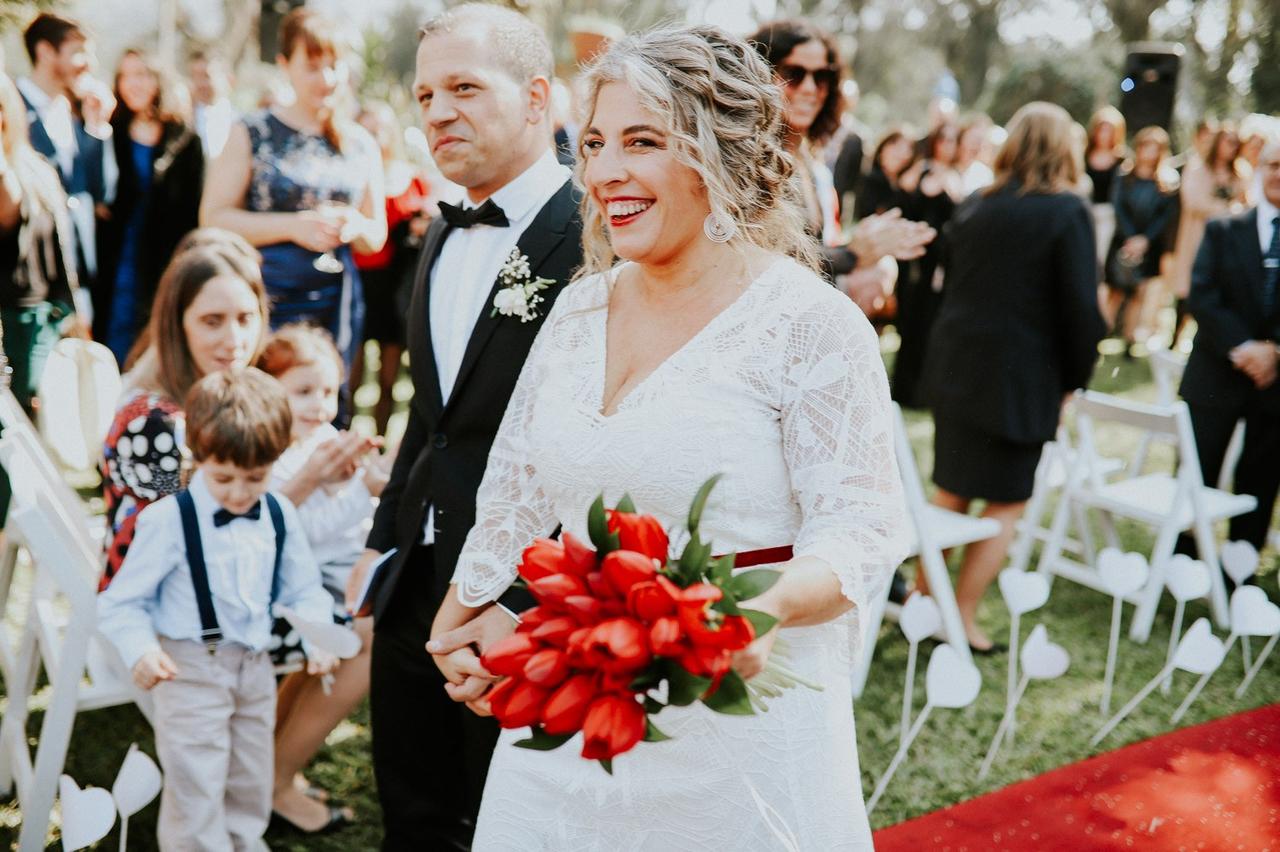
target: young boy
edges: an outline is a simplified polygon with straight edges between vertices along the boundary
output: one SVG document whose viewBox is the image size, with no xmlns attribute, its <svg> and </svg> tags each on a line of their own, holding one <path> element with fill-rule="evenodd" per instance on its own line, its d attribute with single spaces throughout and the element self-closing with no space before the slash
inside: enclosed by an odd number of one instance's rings
<svg viewBox="0 0 1280 852">
<path fill-rule="evenodd" d="M 187 490 L 153 503 L 139 516 L 136 534 L 118 576 L 98 599 L 99 627 L 115 644 L 140 689 L 154 690 L 156 747 L 165 775 L 158 829 L 160 849 L 243 850 L 266 848 L 262 840 L 271 811 L 276 687 L 272 664 L 266 649 L 271 635 L 273 603 L 289 606 L 305 619 L 323 622 L 332 617 L 332 598 L 325 589 L 292 504 L 267 493 L 272 465 L 290 443 L 291 417 L 287 396 L 277 381 L 255 369 L 207 375 L 194 386 L 186 401 L 187 444 L 197 467 Z M 307 649 L 310 673 L 327 673 L 338 661 L 317 649 Z"/>
</svg>

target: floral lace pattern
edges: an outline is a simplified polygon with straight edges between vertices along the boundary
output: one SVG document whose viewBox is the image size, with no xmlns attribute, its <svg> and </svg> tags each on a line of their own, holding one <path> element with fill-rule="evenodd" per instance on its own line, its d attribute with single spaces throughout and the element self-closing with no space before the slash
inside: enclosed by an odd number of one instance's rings
<svg viewBox="0 0 1280 852">
<path fill-rule="evenodd" d="M 495 598 L 511 583 L 521 549 L 559 524 L 585 538 L 586 507 L 602 491 L 608 503 L 630 492 L 639 511 L 656 515 L 673 534 L 682 529 L 690 498 L 715 472 L 724 474 L 702 518 L 703 535 L 720 553 L 794 544 L 796 555 L 816 557 L 830 565 L 855 608 L 834 623 L 782 631 L 798 667 L 828 687 L 822 693 L 794 689 L 762 716 L 728 720 L 690 708 L 663 712 L 663 726 L 676 740 L 620 758 L 613 784 L 569 744 L 553 754 L 525 752 L 502 740 L 490 775 L 476 848 L 509 848 L 596 849 L 629 837 L 627 848 L 698 848 L 695 837 L 715 848 L 745 829 L 754 849 L 774 843 L 744 779 L 780 812 L 805 849 L 863 848 L 868 843 L 858 781 L 848 680 L 850 658 L 862 639 L 858 619 L 907 552 L 908 542 L 886 378 L 873 329 L 851 302 L 795 262 L 779 259 L 734 302 L 624 397 L 612 415 L 602 415 L 607 307 L 615 275 L 590 277 L 568 287 L 558 298 L 532 349 L 497 436 L 477 499 L 477 517 L 453 576 L 462 601 L 473 606 Z M 571 791 L 579 787 L 601 821 L 594 826 Z M 553 790 L 535 804 L 529 801 L 529 785 Z M 691 811 L 673 834 L 671 809 Z"/>
</svg>

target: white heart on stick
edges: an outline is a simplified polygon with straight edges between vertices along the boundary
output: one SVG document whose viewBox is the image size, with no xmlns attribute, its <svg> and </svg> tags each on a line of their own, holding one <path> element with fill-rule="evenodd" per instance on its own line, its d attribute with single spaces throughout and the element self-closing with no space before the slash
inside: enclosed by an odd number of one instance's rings
<svg viewBox="0 0 1280 852">
<path fill-rule="evenodd" d="M 941 644 L 932 652 L 926 674 L 926 691 L 927 703 L 937 707 L 956 709 L 968 706 L 976 699 L 981 687 L 981 674 L 973 664 L 964 661 L 949 644 Z"/>
<path fill-rule="evenodd" d="M 1098 574 L 1108 593 L 1116 597 L 1126 597 L 1142 588 L 1146 582 L 1149 570 L 1148 562 L 1141 554 L 1132 552 L 1125 553 L 1114 547 L 1107 547 L 1098 554 Z"/>
<path fill-rule="evenodd" d="M 899 616 L 899 626 L 910 643 L 916 643 L 936 633 L 941 627 L 941 614 L 936 604 L 930 596 L 915 593 L 903 604 Z"/>
<path fill-rule="evenodd" d="M 126 755 L 112 787 L 111 794 L 123 819 L 128 819 L 148 805 L 161 791 L 163 783 L 161 772 L 152 759 L 133 744 Z"/>
<path fill-rule="evenodd" d="M 1180 640 L 1174 655 L 1173 664 L 1180 669 L 1201 675 L 1214 671 L 1220 665 L 1225 654 L 1225 646 L 1221 639 L 1213 634 L 1208 619 L 1202 617 L 1197 619 Z"/>
<path fill-rule="evenodd" d="M 332 654 L 340 659 L 350 659 L 359 654 L 362 644 L 360 637 L 353 631 L 332 622 L 322 623 L 305 620 L 289 607 L 275 606 L 275 612 L 290 622 L 298 631 L 302 638 L 319 649 Z"/>
<path fill-rule="evenodd" d="M 1061 646 L 1051 642 L 1048 638 L 1046 629 L 1043 624 L 1037 624 L 1023 645 L 1020 654 L 1020 661 L 1024 672 L 1029 678 L 1046 680 L 1059 677 L 1067 671 L 1070 661 L 1069 653 Z"/>
<path fill-rule="evenodd" d="M 1049 581 L 1043 574 L 1008 569 L 1004 569 L 998 576 L 999 588 L 1011 613 L 1021 615 L 1039 608 L 1047 602 L 1050 591 Z"/>
<path fill-rule="evenodd" d="M 1230 602 L 1230 619 L 1232 632 L 1244 636 L 1270 636 L 1280 633 L 1280 607 L 1270 601 L 1263 590 L 1256 586 L 1239 586 L 1232 594 Z"/>
<path fill-rule="evenodd" d="M 1211 580 L 1207 565 L 1202 561 L 1193 559 L 1185 554 L 1177 554 L 1168 561 L 1166 584 L 1175 600 L 1185 602 L 1205 597 L 1210 592 Z"/>
<path fill-rule="evenodd" d="M 116 820 L 116 806 L 111 794 L 107 790 L 96 787 L 80 788 L 70 776 L 63 774 L 59 781 L 59 797 L 61 804 L 61 835 L 64 852 L 73 852 L 96 843 L 109 833 Z"/>
<path fill-rule="evenodd" d="M 1220 552 L 1220 559 L 1224 572 L 1237 584 L 1241 584 L 1256 573 L 1259 562 L 1259 554 L 1252 544 L 1246 541 L 1229 541 L 1222 545 Z"/>
</svg>

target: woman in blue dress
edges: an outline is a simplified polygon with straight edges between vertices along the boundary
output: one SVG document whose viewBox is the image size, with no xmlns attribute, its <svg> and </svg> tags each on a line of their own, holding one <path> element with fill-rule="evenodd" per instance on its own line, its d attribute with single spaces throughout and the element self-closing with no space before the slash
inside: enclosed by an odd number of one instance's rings
<svg viewBox="0 0 1280 852">
<path fill-rule="evenodd" d="M 349 365 L 361 338 L 363 302 L 359 277 L 351 253 L 351 245 L 366 253 L 380 249 L 386 237 L 381 156 L 375 142 L 358 124 L 337 117 L 343 98 L 350 94 L 347 84 L 347 58 L 350 49 L 336 23 L 302 7 L 288 14 L 280 24 L 278 65 L 287 78 L 294 95 L 293 103 L 252 113 L 233 128 L 222 153 L 211 166 L 200 211 L 201 224 L 238 232 L 261 250 L 264 283 L 271 300 L 272 327 L 303 321 L 329 330 Z"/>
</svg>

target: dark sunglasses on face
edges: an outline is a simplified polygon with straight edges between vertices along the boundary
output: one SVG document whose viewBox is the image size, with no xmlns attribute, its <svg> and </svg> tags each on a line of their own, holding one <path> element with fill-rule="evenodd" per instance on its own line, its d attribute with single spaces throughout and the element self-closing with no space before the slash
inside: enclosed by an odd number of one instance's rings
<svg viewBox="0 0 1280 852">
<path fill-rule="evenodd" d="M 806 77 L 812 76 L 815 86 L 822 88 L 829 88 L 836 84 L 838 77 L 838 71 L 835 67 L 829 66 L 817 69 L 809 69 L 803 66 L 791 64 L 779 64 L 776 69 L 778 75 L 785 85 L 792 87 L 802 86 Z"/>
</svg>

